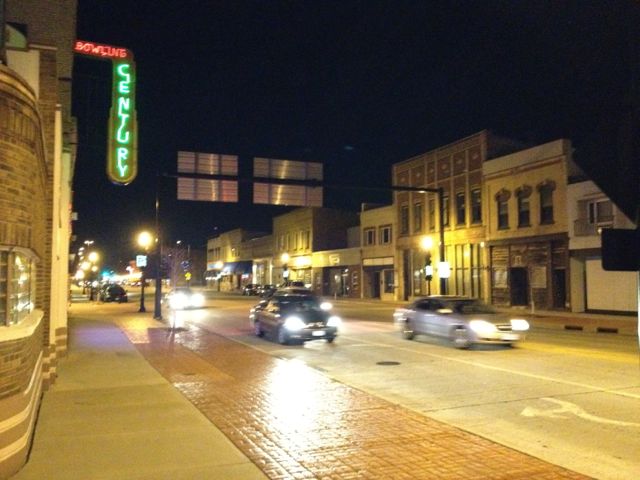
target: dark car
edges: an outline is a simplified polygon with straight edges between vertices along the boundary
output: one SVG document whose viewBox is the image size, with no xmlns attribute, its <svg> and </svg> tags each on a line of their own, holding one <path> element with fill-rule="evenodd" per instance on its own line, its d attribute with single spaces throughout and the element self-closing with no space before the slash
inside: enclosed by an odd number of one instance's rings
<svg viewBox="0 0 640 480">
<path fill-rule="evenodd" d="M 258 291 L 258 295 L 262 297 L 268 297 L 272 295 L 277 289 L 276 285 L 270 284 L 264 284 L 266 285 L 261 285 Z"/>
<path fill-rule="evenodd" d="M 279 343 L 286 344 L 294 340 L 303 342 L 318 339 L 326 339 L 329 343 L 333 342 L 338 333 L 338 328 L 342 320 L 337 316 L 330 313 L 331 304 L 322 300 L 307 290 L 301 290 L 299 294 L 279 289 L 271 298 L 264 300 L 251 310 L 250 316 L 256 336 L 262 337 L 266 333 L 273 335 Z"/>
<path fill-rule="evenodd" d="M 251 283 L 244 286 L 242 291 L 243 295 L 250 296 L 260 295 L 259 294 L 261 286 L 259 284 L 255 284 Z"/>
<path fill-rule="evenodd" d="M 104 302 L 114 302 L 123 303 L 128 302 L 128 296 L 126 290 L 122 286 L 115 284 L 109 284 L 102 287 L 100 291 L 100 300 Z"/>
<path fill-rule="evenodd" d="M 529 328 L 529 323 L 525 319 L 499 313 L 492 307 L 477 299 L 464 297 L 450 296 L 430 296 L 415 300 L 412 304 L 405 307 L 396 309 L 393 315 L 395 322 L 401 330 L 405 338 L 411 340 L 418 334 L 424 334 L 447 338 L 458 348 L 466 348 L 474 344 L 486 343 L 511 345 L 516 342 L 524 339 Z"/>
</svg>

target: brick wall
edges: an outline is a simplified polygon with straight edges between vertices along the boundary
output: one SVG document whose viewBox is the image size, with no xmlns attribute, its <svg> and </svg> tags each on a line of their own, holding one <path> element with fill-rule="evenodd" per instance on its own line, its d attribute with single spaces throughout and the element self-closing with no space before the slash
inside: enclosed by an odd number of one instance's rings
<svg viewBox="0 0 640 480">
<path fill-rule="evenodd" d="M 39 310 L 33 313 L 29 329 L 22 326 L 8 327 L 0 326 L 0 449 L 7 447 L 14 453 L 0 462 L 0 478 L 4 478 L 19 469 L 26 459 L 28 445 L 23 439 L 31 436 L 38 405 L 42 382 L 40 355 L 44 348 L 47 323 L 41 316 L 43 310 L 47 312 L 50 287 L 50 254 L 47 222 L 50 222 L 51 198 L 42 131 L 42 121 L 34 93 L 26 84 L 7 67 L 0 65 L 0 244 L 4 247 L 19 247 L 31 250 L 39 259 L 36 265 L 36 306 Z"/>
</svg>

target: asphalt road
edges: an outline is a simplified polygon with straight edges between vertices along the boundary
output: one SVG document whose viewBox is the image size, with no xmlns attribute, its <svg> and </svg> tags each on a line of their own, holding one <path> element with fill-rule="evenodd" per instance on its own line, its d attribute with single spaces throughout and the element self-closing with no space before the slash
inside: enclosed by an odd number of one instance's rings
<svg viewBox="0 0 640 480">
<path fill-rule="evenodd" d="M 205 309 L 180 313 L 182 319 L 277 357 L 301 361 L 335 379 L 413 410 L 547 461 L 596 478 L 609 479 L 636 479 L 640 470 L 640 357 L 635 337 L 622 335 L 603 335 L 557 330 L 533 330 L 526 341 L 513 348 L 501 346 L 485 346 L 467 350 L 456 350 L 444 341 L 423 337 L 410 341 L 402 339 L 391 323 L 391 306 L 337 301 L 333 309 L 345 319 L 341 334 L 332 345 L 322 340 L 301 345 L 282 346 L 272 341 L 255 337 L 248 319 L 248 311 L 256 298 L 211 298 Z"/>
</svg>

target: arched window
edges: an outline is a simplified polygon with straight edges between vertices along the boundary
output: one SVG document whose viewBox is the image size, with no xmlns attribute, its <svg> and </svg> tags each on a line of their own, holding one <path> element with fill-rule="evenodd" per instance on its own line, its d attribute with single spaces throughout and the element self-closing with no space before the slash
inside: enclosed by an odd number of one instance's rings
<svg viewBox="0 0 640 480">
<path fill-rule="evenodd" d="M 509 227 L 508 202 L 511 196 L 511 192 L 505 189 L 501 189 L 495 196 L 496 205 L 497 211 L 497 221 L 498 219 L 497 228 L 500 229 L 508 229 Z"/>
<path fill-rule="evenodd" d="M 515 195 L 517 199 L 518 215 L 518 228 L 526 227 L 530 226 L 530 197 L 532 192 L 532 188 L 528 185 L 524 185 L 515 190 Z"/>
<path fill-rule="evenodd" d="M 556 187 L 555 181 L 550 180 L 546 180 L 536 186 L 539 194 L 540 212 L 540 223 L 541 225 L 554 223 L 554 216 L 553 193 Z"/>
</svg>

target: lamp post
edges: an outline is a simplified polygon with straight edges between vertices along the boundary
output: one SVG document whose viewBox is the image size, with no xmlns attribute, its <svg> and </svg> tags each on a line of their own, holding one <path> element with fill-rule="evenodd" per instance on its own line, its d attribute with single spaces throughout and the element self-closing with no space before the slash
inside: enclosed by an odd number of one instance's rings
<svg viewBox="0 0 640 480">
<path fill-rule="evenodd" d="M 427 283 L 427 295 L 431 295 L 431 283 L 433 276 L 433 268 L 431 258 L 431 250 L 433 246 L 433 239 L 429 236 L 423 236 L 420 244 L 422 249 L 425 253 L 425 265 L 424 267 L 425 279 Z"/>
<path fill-rule="evenodd" d="M 146 255 L 149 247 L 153 240 L 152 236 L 148 231 L 144 231 L 139 234 L 137 239 L 138 243 L 144 250 Z M 146 276 L 145 277 L 146 263 L 145 261 L 145 265 L 140 267 L 141 269 L 141 292 L 140 301 L 139 312 L 147 312 L 144 304 Z"/>
<path fill-rule="evenodd" d="M 98 268 L 97 263 L 100 257 L 98 253 L 93 251 L 87 255 L 85 260 L 82 261 L 80 267 L 84 272 L 83 293 L 85 293 L 86 283 L 87 281 L 90 282 L 89 287 L 89 300 L 92 301 L 94 300 L 95 288 L 93 284 L 97 275 Z"/>
<path fill-rule="evenodd" d="M 288 263 L 290 259 L 290 258 L 289 254 L 285 252 L 281 256 L 281 260 L 283 264 L 283 278 L 284 284 L 286 287 L 289 283 L 289 276 Z"/>
</svg>

